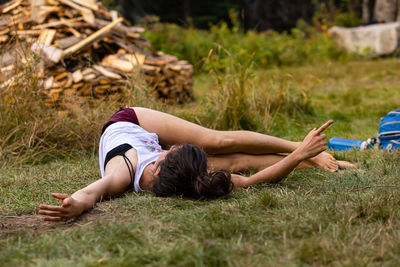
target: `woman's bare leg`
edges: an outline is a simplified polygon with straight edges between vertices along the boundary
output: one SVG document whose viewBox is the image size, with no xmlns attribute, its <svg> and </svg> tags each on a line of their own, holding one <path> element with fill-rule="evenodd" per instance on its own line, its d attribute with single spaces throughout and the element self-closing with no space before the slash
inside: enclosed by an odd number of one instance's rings
<svg viewBox="0 0 400 267">
<path fill-rule="evenodd" d="M 158 134 L 161 146 L 167 147 L 176 144 L 188 143 L 197 145 L 203 148 L 207 153 L 216 155 L 221 154 L 235 153 L 260 154 L 291 153 L 299 146 L 300 142 L 294 142 L 279 138 L 263 134 L 250 131 L 222 131 L 212 130 L 179 118 L 175 116 L 161 112 L 145 108 L 135 107 L 135 111 L 137 115 L 140 125 L 149 132 L 153 132 Z M 332 164 L 336 164 L 336 170 L 338 166 L 336 161 L 333 156 L 325 152 L 309 160 L 314 166 L 329 171 Z"/>
<path fill-rule="evenodd" d="M 250 169 L 261 170 L 271 166 L 283 159 L 285 156 L 283 155 L 273 154 L 255 155 L 239 153 L 231 153 L 233 154 L 216 155 L 208 156 L 208 164 L 210 169 L 215 170 L 224 169 L 228 169 L 233 172 L 238 172 Z M 338 167 L 342 169 L 349 168 L 357 168 L 357 165 L 346 161 L 337 161 L 337 165 L 332 163 L 329 167 L 328 171 L 332 172 L 336 171 Z M 305 160 L 298 165 L 295 169 L 312 168 L 316 167 L 314 163 L 309 160 Z"/>
<path fill-rule="evenodd" d="M 207 153 L 214 154 L 222 154 L 238 152 L 253 154 L 280 153 L 289 153 L 295 150 L 299 143 L 290 141 L 267 135 L 250 131 L 222 131 L 212 130 L 184 120 L 169 114 L 145 108 L 135 107 L 135 111 L 137 115 L 141 127 L 150 132 L 157 133 L 161 145 L 166 146 L 170 146 L 176 144 L 188 143 L 197 145 L 203 148 Z"/>
<path fill-rule="evenodd" d="M 271 166 L 283 159 L 285 156 L 283 155 L 273 154 L 255 155 L 239 153 L 234 153 L 230 154 L 212 156 L 208 156 L 208 164 L 210 169 L 214 170 L 227 169 L 233 172 L 238 172 L 251 169 L 257 170 L 261 170 Z M 308 161 L 302 161 L 296 169 L 307 168 L 311 168 L 315 167 Z"/>
</svg>

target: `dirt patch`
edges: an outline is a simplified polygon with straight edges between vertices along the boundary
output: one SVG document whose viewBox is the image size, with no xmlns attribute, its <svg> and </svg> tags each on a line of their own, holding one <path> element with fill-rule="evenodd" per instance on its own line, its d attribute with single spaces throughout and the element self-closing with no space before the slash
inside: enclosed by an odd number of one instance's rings
<svg viewBox="0 0 400 267">
<path fill-rule="evenodd" d="M 77 228 L 93 226 L 102 221 L 102 223 L 111 221 L 116 218 L 120 219 L 129 217 L 129 214 L 116 214 L 114 209 L 111 213 L 109 207 L 106 203 L 99 203 L 96 208 L 89 211 L 76 218 L 63 222 L 52 222 L 44 221 L 42 216 L 35 213 L 29 214 L 25 214 L 14 216 L 8 216 L 0 215 L 0 239 L 4 239 L 16 234 L 26 232 L 34 232 L 38 234 L 51 231 L 68 231 Z"/>
</svg>

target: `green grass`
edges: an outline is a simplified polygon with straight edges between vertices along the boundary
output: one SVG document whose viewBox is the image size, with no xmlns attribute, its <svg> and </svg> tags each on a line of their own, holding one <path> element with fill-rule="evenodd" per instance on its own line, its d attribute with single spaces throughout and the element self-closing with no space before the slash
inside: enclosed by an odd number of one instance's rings
<svg viewBox="0 0 400 267">
<path fill-rule="evenodd" d="M 320 170 L 305 170 L 292 173 L 287 179 L 276 185 L 260 185 L 247 189 L 236 190 L 228 200 L 196 201 L 176 198 L 160 199 L 148 194 L 126 193 L 120 197 L 102 201 L 93 209 L 72 222 L 55 224 L 41 222 L 36 214 L 38 205 L 42 203 L 58 203 L 50 197 L 50 192 L 59 191 L 69 193 L 99 178 L 97 155 L 92 152 L 81 152 L 62 157 L 52 157 L 45 163 L 7 166 L 9 159 L 4 159 L 0 169 L 0 265 L 93 266 L 168 265 L 191 266 L 342 265 L 348 266 L 382 265 L 395 266 L 400 264 L 400 179 L 400 152 L 391 153 L 375 150 L 361 152 L 355 151 L 336 153 L 338 158 L 354 161 L 360 166 L 359 170 L 344 170 L 337 173 L 327 173 Z M 273 68 L 266 70 L 254 70 L 243 85 L 245 95 L 241 98 L 248 103 L 238 109 L 252 114 L 250 127 L 271 134 L 300 141 L 309 130 L 332 117 L 336 122 L 327 131 L 328 136 L 363 139 L 376 135 L 380 117 L 392 109 L 399 108 L 400 92 L 398 60 L 383 60 L 342 63 L 323 63 L 298 67 Z M 201 74 L 195 78 L 196 102 L 180 106 L 157 106 L 162 109 L 207 126 L 213 125 L 213 120 L 227 104 L 223 101 L 226 91 L 240 81 L 240 77 L 218 86 L 209 75 Z M 244 74 L 239 69 L 221 75 Z"/>
</svg>

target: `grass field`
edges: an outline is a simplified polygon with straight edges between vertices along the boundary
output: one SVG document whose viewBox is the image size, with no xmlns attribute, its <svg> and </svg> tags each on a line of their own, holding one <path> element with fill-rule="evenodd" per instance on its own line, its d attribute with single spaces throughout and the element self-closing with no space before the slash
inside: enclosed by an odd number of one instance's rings
<svg viewBox="0 0 400 267">
<path fill-rule="evenodd" d="M 99 178 L 97 155 L 90 150 L 52 157 L 34 164 L 15 164 L 10 167 L 12 160 L 3 157 L 0 169 L 0 266 L 20 265 L 73 266 L 130 266 L 151 265 L 203 266 L 332 265 L 359 266 L 373 265 L 394 266 L 400 265 L 400 152 L 391 153 L 375 150 L 360 152 L 335 153 L 338 158 L 354 161 L 360 166 L 358 170 L 342 170 L 334 174 L 315 169 L 295 172 L 279 184 L 271 185 L 264 184 L 247 189 L 235 190 L 228 200 L 198 201 L 176 198 L 160 199 L 148 194 L 129 193 L 97 204 L 95 208 L 72 221 L 54 224 L 41 221 L 36 213 L 40 203 L 57 203 L 50 197 L 50 192 L 70 193 Z M 274 135 L 299 141 L 311 129 L 332 118 L 336 121 L 327 132 L 328 137 L 366 139 L 377 134 L 379 119 L 392 109 L 400 108 L 400 61 L 393 59 L 317 64 L 299 67 L 274 68 L 254 71 L 248 74 L 235 70 L 220 77 L 226 81 L 218 86 L 211 74 L 199 74 L 195 79 L 195 102 L 180 106 L 167 107 L 160 104 L 159 108 L 210 127 L 229 129 L 246 127 Z M 237 85 L 241 96 L 230 96 L 227 91 Z M 234 107 L 229 113 L 224 113 L 230 102 Z M 95 125 L 100 132 L 101 121 L 96 121 Z M 238 110 L 250 116 L 238 115 Z M 233 113 L 240 117 L 228 117 Z"/>
</svg>

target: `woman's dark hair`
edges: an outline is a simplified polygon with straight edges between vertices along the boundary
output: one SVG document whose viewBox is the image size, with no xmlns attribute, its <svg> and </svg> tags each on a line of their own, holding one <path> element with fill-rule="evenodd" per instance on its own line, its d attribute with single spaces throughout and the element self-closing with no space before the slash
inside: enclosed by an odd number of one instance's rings
<svg viewBox="0 0 400 267">
<path fill-rule="evenodd" d="M 200 147 L 189 144 L 185 144 L 171 150 L 160 164 L 160 172 L 153 185 L 153 192 L 159 197 L 180 196 L 197 199 L 203 198 L 208 199 L 214 199 L 228 195 L 233 188 L 230 172 L 226 170 L 216 171 L 207 171 L 207 158 L 205 153 Z"/>
</svg>

